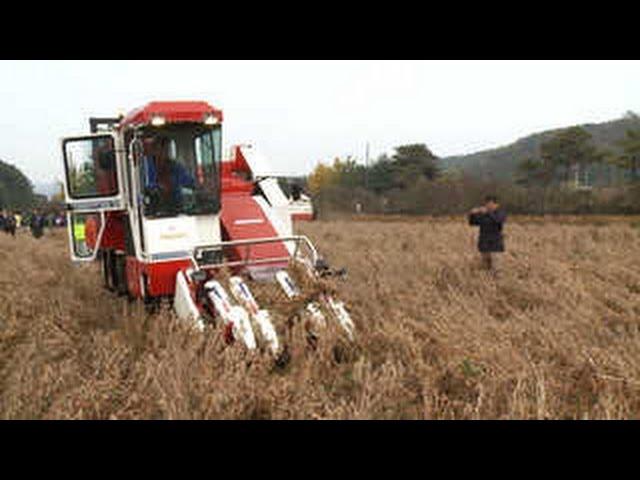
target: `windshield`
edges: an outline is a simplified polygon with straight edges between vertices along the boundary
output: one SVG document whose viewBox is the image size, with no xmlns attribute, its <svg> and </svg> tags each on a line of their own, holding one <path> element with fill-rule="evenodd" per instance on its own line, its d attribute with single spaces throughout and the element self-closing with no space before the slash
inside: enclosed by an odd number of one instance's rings
<svg viewBox="0 0 640 480">
<path fill-rule="evenodd" d="M 221 155 L 221 127 L 205 127 L 201 125 L 186 125 L 182 124 L 155 129 L 145 132 L 142 137 L 142 150 L 140 158 L 140 183 L 142 187 L 142 200 L 145 217 L 158 217 L 175 216 L 180 214 L 195 215 L 217 213 L 220 207 L 219 194 L 218 167 Z"/>
</svg>

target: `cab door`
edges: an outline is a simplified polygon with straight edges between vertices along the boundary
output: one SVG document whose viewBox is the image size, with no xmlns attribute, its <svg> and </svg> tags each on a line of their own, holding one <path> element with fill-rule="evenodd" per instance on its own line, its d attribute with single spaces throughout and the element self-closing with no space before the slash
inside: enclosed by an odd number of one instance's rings
<svg viewBox="0 0 640 480">
<path fill-rule="evenodd" d="M 122 161 L 117 135 L 109 133 L 96 134 L 62 139 L 62 149 L 65 174 L 64 182 L 67 211 L 67 221 L 72 261 L 92 261 L 96 258 L 104 232 L 109 212 L 121 211 L 125 208 L 121 169 Z"/>
</svg>

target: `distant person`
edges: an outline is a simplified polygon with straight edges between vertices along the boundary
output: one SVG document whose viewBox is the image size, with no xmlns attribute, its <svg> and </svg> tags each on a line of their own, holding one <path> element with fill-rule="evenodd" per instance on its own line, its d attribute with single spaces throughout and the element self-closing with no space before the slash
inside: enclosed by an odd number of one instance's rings
<svg viewBox="0 0 640 480">
<path fill-rule="evenodd" d="M 484 206 L 472 209 L 468 217 L 470 226 L 479 226 L 478 249 L 481 255 L 482 263 L 483 267 L 495 274 L 498 273 L 499 267 L 498 254 L 504 252 L 505 248 L 502 230 L 506 219 L 506 213 L 500 207 L 496 196 L 490 195 L 485 198 L 485 202 Z"/>
<path fill-rule="evenodd" d="M 5 232 L 15 237 L 16 229 L 16 219 L 13 213 L 9 212 L 5 219 Z"/>
<path fill-rule="evenodd" d="M 290 189 L 291 193 L 291 197 L 293 201 L 297 201 L 301 199 L 302 193 L 302 188 L 301 186 L 297 184 L 293 184 Z"/>
<path fill-rule="evenodd" d="M 33 237 L 37 239 L 43 236 L 46 220 L 45 216 L 40 214 L 37 211 L 32 214 L 30 224 L 30 229 Z"/>
</svg>

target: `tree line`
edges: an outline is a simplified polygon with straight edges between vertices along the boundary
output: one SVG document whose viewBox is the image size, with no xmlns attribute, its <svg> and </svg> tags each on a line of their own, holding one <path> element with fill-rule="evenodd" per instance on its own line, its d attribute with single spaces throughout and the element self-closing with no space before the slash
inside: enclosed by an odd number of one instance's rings
<svg viewBox="0 0 640 480">
<path fill-rule="evenodd" d="M 15 166 L 4 162 L 0 160 L 0 209 L 19 209 L 32 207 L 38 200 L 38 196 L 34 194 L 33 186 L 30 180 Z"/>
<path fill-rule="evenodd" d="M 307 178 L 307 186 L 320 216 L 340 212 L 348 212 L 412 214 L 456 214 L 471 208 L 487 193 L 496 193 L 511 211 L 521 213 L 640 213 L 640 129 L 629 129 L 613 149 L 597 147 L 591 134 L 581 127 L 571 127 L 559 131 L 540 145 L 538 156 L 519 160 L 516 175 L 509 180 L 487 180 L 458 169 L 444 167 L 440 159 L 423 143 L 397 146 L 391 156 L 383 154 L 367 167 L 353 157 L 335 158 L 332 164 L 319 164 Z M 626 181 L 609 188 L 592 188 L 589 175 L 597 166 L 613 165 L 625 171 Z"/>
</svg>

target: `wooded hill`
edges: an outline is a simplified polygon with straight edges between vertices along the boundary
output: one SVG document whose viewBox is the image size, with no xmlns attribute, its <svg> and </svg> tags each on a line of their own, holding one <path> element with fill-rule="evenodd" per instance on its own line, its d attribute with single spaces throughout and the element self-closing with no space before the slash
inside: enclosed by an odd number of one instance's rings
<svg viewBox="0 0 640 480">
<path fill-rule="evenodd" d="M 306 181 L 319 212 L 346 211 L 364 211 L 370 213 L 424 214 L 459 214 L 476 205 L 485 194 L 498 192 L 503 203 L 513 213 L 638 213 L 640 207 L 640 117 L 631 112 L 620 119 L 602 123 L 567 127 L 531 135 L 504 147 L 459 157 L 439 158 L 424 143 L 397 146 L 391 156 L 385 154 L 366 166 L 352 158 L 336 158 L 332 164 L 318 164 Z"/>
<path fill-rule="evenodd" d="M 478 152 L 466 155 L 440 158 L 440 166 L 445 169 L 455 169 L 486 180 L 503 180 L 510 181 L 517 177 L 519 164 L 528 159 L 540 160 L 540 145 L 560 132 L 564 128 L 550 130 L 526 136 L 507 146 Z M 619 119 L 601 123 L 584 124 L 579 126 L 592 135 L 592 143 L 600 149 L 616 153 L 620 152 L 619 142 L 624 138 L 627 130 L 640 128 L 640 118 L 636 115 L 630 113 Z M 595 167 L 596 171 L 596 183 L 615 183 L 625 176 L 625 173 L 613 166 L 607 164 Z"/>
<path fill-rule="evenodd" d="M 36 202 L 37 198 L 34 194 L 33 186 L 30 180 L 15 166 L 0 160 L 0 209 L 14 209 L 27 208 L 31 206 Z"/>
</svg>

